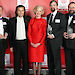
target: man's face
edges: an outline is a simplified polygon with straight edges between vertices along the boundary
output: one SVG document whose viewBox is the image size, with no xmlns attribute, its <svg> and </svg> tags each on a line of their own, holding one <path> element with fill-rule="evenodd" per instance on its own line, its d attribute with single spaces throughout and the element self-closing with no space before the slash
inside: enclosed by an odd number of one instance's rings
<svg viewBox="0 0 75 75">
<path fill-rule="evenodd" d="M 58 6 L 57 6 L 56 2 L 52 2 L 50 8 L 51 6 L 51 10 L 53 13 L 56 9 L 57 11 Z"/>
<path fill-rule="evenodd" d="M 17 9 L 17 13 L 19 17 L 23 17 L 25 12 L 24 11 L 24 7 L 20 7 Z"/>
<path fill-rule="evenodd" d="M 0 18 L 2 16 L 3 10 L 1 6 L 0 9 Z"/>
<path fill-rule="evenodd" d="M 68 10 L 70 14 L 75 14 L 75 4 L 73 3 L 74 4 L 70 4 Z"/>
</svg>

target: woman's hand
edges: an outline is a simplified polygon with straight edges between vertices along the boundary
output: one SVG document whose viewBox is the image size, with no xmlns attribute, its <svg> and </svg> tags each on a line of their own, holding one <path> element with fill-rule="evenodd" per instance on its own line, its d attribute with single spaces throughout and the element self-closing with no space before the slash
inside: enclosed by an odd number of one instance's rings
<svg viewBox="0 0 75 75">
<path fill-rule="evenodd" d="M 42 44 L 39 43 L 35 43 L 37 44 L 31 43 L 31 45 L 35 48 L 39 46 L 40 45 Z"/>
</svg>

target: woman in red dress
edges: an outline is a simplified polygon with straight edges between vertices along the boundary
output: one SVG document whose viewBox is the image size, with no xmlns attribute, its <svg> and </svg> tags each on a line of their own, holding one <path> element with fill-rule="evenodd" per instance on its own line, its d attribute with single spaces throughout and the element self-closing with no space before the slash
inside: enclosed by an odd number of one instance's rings
<svg viewBox="0 0 75 75">
<path fill-rule="evenodd" d="M 41 64 L 44 60 L 44 56 L 45 42 L 46 32 L 47 24 L 46 20 L 41 17 L 42 14 L 43 16 L 44 12 L 44 8 L 41 6 L 37 6 L 33 9 L 34 15 L 35 13 L 35 18 L 32 18 L 29 23 L 28 30 L 28 34 L 29 44 L 29 48 L 28 46 L 29 50 L 28 48 L 29 52 L 29 61 L 33 63 L 33 65 L 34 75 L 36 75 L 36 62 L 38 62 L 38 75 L 40 75 Z"/>
</svg>

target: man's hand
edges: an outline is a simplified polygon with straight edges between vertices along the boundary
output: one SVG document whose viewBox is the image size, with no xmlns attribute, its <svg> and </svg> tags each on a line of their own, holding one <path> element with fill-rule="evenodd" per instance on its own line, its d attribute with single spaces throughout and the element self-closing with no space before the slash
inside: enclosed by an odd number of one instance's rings
<svg viewBox="0 0 75 75">
<path fill-rule="evenodd" d="M 75 37 L 75 33 L 71 33 L 73 34 L 69 34 L 70 39 L 74 39 Z"/>
<path fill-rule="evenodd" d="M 13 52 L 13 47 L 12 48 L 11 46 L 10 51 Z"/>
<path fill-rule="evenodd" d="M 0 34 L 0 39 L 4 38 L 2 37 L 4 36 Z"/>
<path fill-rule="evenodd" d="M 47 36 L 47 38 L 52 39 L 55 37 L 51 34 L 52 35 Z"/>
<path fill-rule="evenodd" d="M 64 38 L 68 39 L 68 35 L 65 31 L 64 34 Z"/>
<path fill-rule="evenodd" d="M 8 35 L 9 34 L 5 33 L 4 39 L 6 39 Z"/>
</svg>

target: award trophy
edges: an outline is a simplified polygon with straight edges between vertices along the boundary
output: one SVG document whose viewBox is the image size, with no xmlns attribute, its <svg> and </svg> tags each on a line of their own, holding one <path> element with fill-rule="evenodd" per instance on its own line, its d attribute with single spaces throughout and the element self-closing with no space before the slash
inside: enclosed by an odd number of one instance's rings
<svg viewBox="0 0 75 75">
<path fill-rule="evenodd" d="M 51 25 L 48 24 L 47 33 L 47 35 L 51 35 L 52 33 L 52 29 Z"/>
<path fill-rule="evenodd" d="M 69 26 L 67 28 L 67 33 L 68 35 L 73 33 L 73 29 Z M 71 38 L 69 35 L 68 38 Z"/>
</svg>

